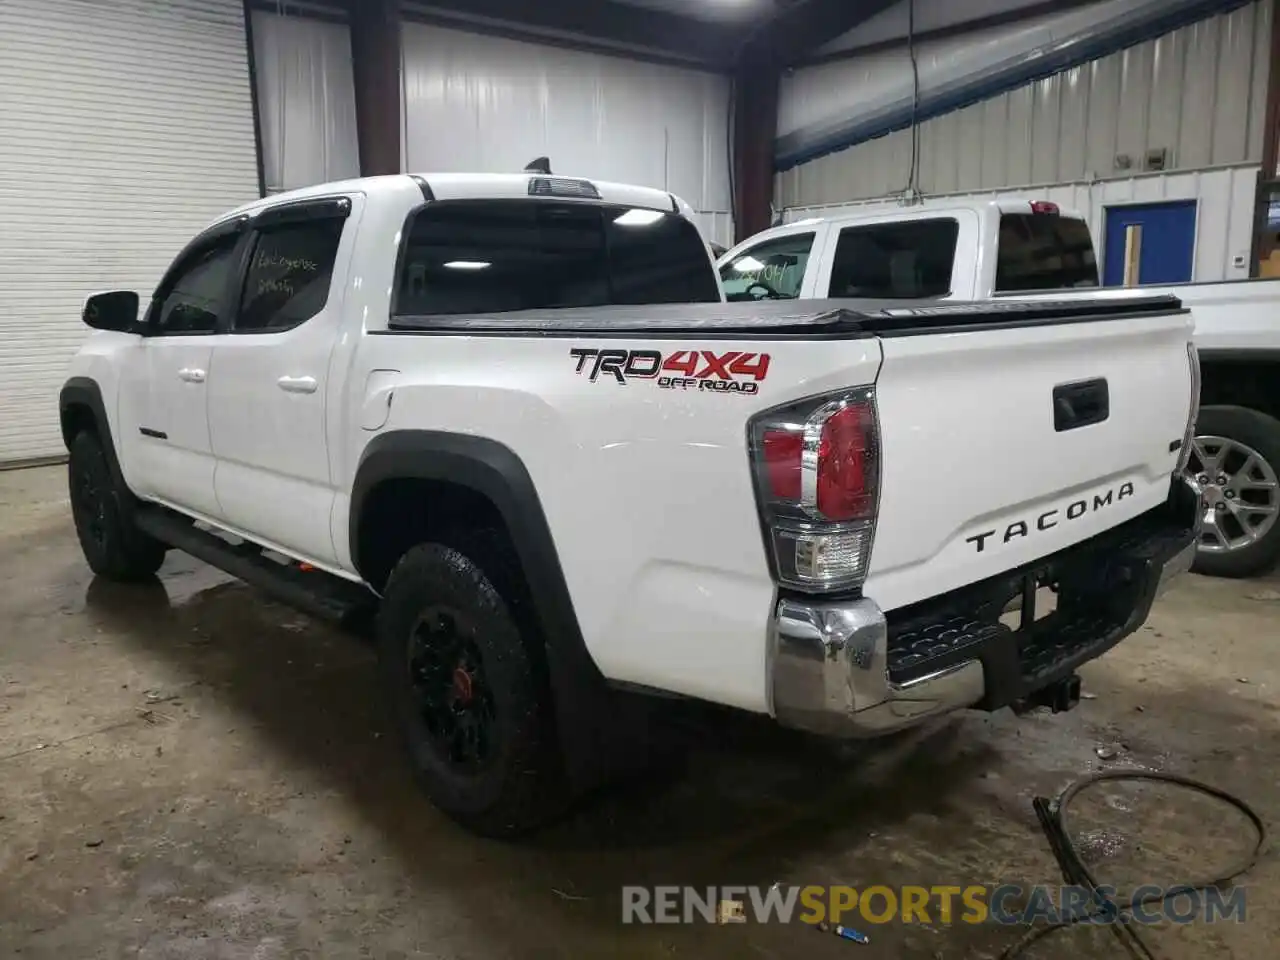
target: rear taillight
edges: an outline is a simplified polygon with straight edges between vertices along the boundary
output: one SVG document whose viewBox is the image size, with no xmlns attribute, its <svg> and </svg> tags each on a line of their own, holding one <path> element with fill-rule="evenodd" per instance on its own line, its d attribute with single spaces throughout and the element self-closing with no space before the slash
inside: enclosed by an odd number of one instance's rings
<svg viewBox="0 0 1280 960">
<path fill-rule="evenodd" d="M 777 579 L 785 586 L 812 591 L 834 591 L 860 587 L 866 576 L 874 530 L 879 488 L 880 453 L 874 391 L 865 388 L 832 396 L 825 396 L 771 410 L 756 417 L 750 425 L 750 444 L 758 498 Z"/>
<path fill-rule="evenodd" d="M 1030 206 L 1032 214 L 1055 216 L 1060 215 L 1060 209 L 1057 203 L 1046 201 L 1031 201 Z"/>
</svg>

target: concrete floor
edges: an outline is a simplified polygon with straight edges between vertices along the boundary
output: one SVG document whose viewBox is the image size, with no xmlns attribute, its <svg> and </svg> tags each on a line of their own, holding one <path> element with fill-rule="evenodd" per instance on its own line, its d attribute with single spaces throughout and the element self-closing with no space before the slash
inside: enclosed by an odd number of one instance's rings
<svg viewBox="0 0 1280 960">
<path fill-rule="evenodd" d="M 871 946 L 856 946 L 798 925 L 622 927 L 619 921 L 622 884 L 886 884 L 1051 883 L 1059 878 L 1030 801 L 1098 767 L 1136 765 L 1191 774 L 1239 793 L 1273 823 L 1280 819 L 1280 579 L 1238 583 L 1192 579 L 1162 602 L 1147 627 L 1083 673 L 1090 700 L 1057 717 L 969 714 L 889 743 L 856 747 L 815 743 L 749 718 L 695 711 L 684 765 L 598 799 L 572 819 L 519 846 L 479 841 L 454 828 L 419 797 L 400 761 L 375 697 L 371 654 L 363 644 L 271 603 L 192 559 L 171 555 L 158 586 L 126 589 L 91 580 L 73 537 L 60 467 L 0 475 L 0 957 L 293 960 L 305 958 L 688 958 L 995 957 L 1019 932 L 991 927 L 870 926 Z M 1129 786 L 1083 800 L 1075 818 L 1104 882 L 1180 881 L 1231 859 L 1248 838 L 1234 814 L 1193 798 Z M 1248 922 L 1156 929 L 1148 939 L 1160 957 L 1270 957 L 1280 939 L 1280 866 L 1269 856 L 1247 878 Z M 1027 954 L 1031 957 L 1117 956 L 1119 948 L 1105 931 L 1063 930 Z M 1118 749 L 1115 759 L 1099 760 L 1099 746 Z"/>
</svg>

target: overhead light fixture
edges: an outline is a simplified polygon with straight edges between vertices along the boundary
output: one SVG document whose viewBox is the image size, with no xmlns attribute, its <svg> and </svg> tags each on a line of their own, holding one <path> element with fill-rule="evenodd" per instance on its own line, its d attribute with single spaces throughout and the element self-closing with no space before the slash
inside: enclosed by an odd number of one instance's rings
<svg viewBox="0 0 1280 960">
<path fill-rule="evenodd" d="M 476 261 L 458 260 L 444 263 L 444 267 L 448 269 L 464 271 L 475 271 L 487 269 L 492 266 L 491 262 L 485 261 Z"/>
<path fill-rule="evenodd" d="M 630 227 L 642 227 L 651 225 L 662 219 L 666 215 L 661 211 L 649 209 L 636 208 L 628 211 L 615 218 L 614 223 L 619 226 Z"/>
<path fill-rule="evenodd" d="M 748 255 L 742 257 L 733 263 L 732 268 L 735 272 L 742 273 L 752 273 L 764 270 L 766 265 L 754 257 Z"/>
</svg>

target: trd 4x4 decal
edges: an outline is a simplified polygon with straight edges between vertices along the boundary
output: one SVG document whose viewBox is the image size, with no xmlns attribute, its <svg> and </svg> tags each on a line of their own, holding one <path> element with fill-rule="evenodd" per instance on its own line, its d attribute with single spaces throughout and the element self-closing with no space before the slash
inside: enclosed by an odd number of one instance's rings
<svg viewBox="0 0 1280 960">
<path fill-rule="evenodd" d="M 754 395 L 758 393 L 760 383 L 766 379 L 770 363 L 770 355 L 732 351 L 723 353 L 707 350 L 681 350 L 665 355 L 658 351 L 644 350 L 603 350 L 572 348 L 569 355 L 576 361 L 576 374 L 586 374 L 592 383 L 604 376 L 624 385 L 633 380 L 656 381 L 659 389 L 700 390 Z"/>
</svg>

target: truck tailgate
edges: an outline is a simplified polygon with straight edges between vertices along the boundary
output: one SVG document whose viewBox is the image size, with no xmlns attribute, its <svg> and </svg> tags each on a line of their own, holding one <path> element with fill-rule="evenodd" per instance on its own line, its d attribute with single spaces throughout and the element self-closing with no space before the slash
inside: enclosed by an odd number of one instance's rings
<svg viewBox="0 0 1280 960">
<path fill-rule="evenodd" d="M 1103 305 L 1095 318 L 1075 317 L 1069 322 L 995 325 L 918 334 L 920 330 L 879 330 L 884 358 L 876 388 L 883 447 L 880 507 L 866 593 L 888 611 L 1027 564 L 1102 532 L 1165 502 L 1175 471 L 1191 405 L 1192 378 L 1187 353 L 1192 321 L 1185 311 L 1122 315 Z"/>
</svg>

